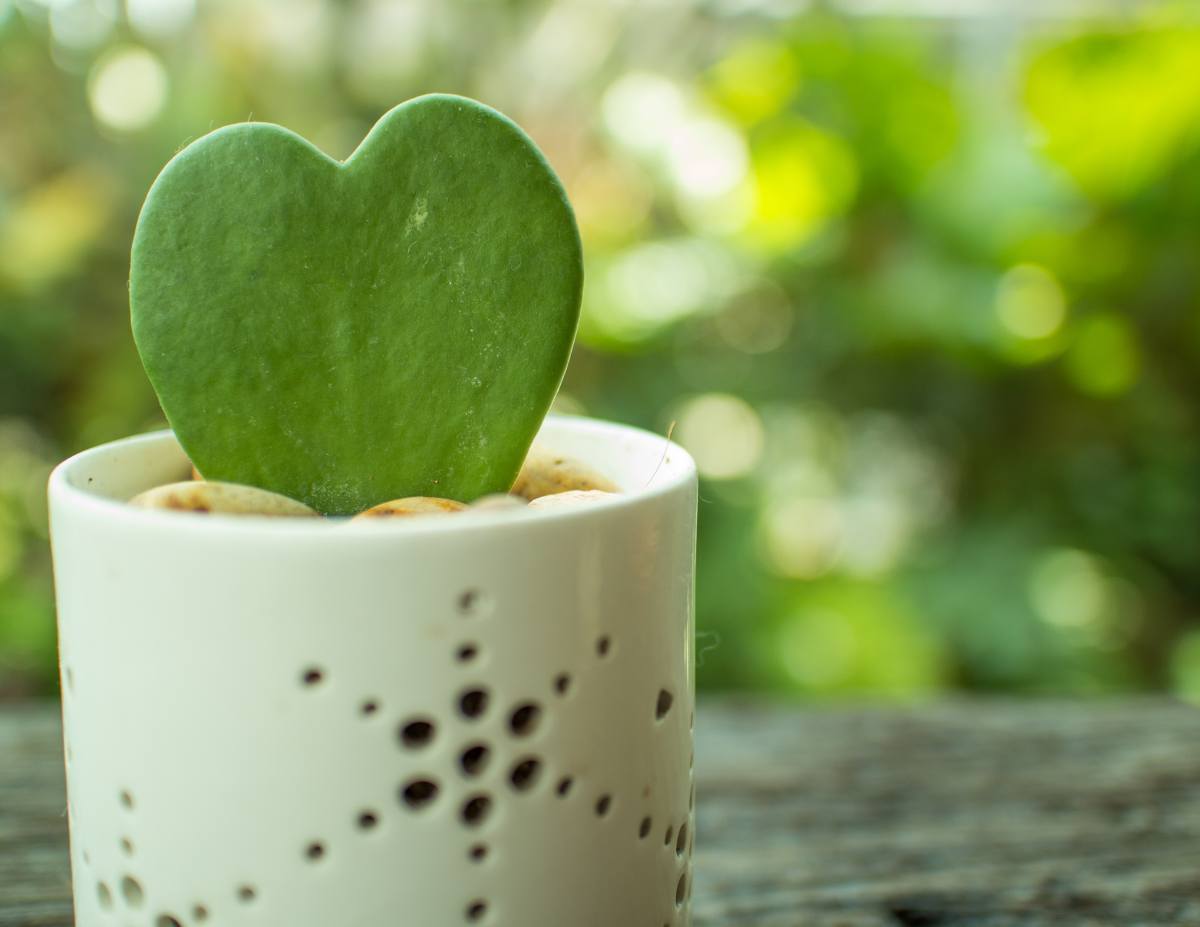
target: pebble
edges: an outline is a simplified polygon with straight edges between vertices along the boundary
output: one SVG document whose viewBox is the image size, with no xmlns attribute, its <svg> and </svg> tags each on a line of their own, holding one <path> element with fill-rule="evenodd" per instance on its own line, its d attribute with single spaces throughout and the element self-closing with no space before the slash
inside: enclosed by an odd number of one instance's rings
<svg viewBox="0 0 1200 927">
<path fill-rule="evenodd" d="M 610 491 L 592 490 L 572 490 L 543 496 L 530 501 L 528 508 L 540 510 L 577 507 L 598 503 L 613 498 L 618 494 Z"/>
<path fill-rule="evenodd" d="M 527 500 L 517 495 L 496 493 L 483 496 L 470 503 L 470 509 L 474 511 L 512 510 L 527 508 L 528 504 Z"/>
<path fill-rule="evenodd" d="M 580 460 L 553 451 L 537 444 L 530 451 L 512 488 L 512 493 L 531 501 L 550 495 L 574 491 L 599 491 L 610 493 L 618 491 L 618 487 L 611 481 Z"/>
<path fill-rule="evenodd" d="M 129 503 L 135 507 L 203 513 L 296 517 L 305 516 L 316 516 L 316 512 L 307 506 L 285 496 L 255 487 L 231 483 L 204 481 L 185 481 L 155 487 L 136 496 Z"/>
<path fill-rule="evenodd" d="M 386 517 L 407 517 L 454 513 L 467 509 L 466 505 L 455 500 L 433 497 L 416 496 L 397 499 L 382 503 L 366 510 L 353 517 L 353 521 Z"/>
</svg>

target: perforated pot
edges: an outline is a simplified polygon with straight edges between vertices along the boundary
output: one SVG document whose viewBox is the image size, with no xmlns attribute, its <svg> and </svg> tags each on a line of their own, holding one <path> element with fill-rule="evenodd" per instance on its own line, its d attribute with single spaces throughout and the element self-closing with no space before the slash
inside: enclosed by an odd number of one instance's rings
<svg viewBox="0 0 1200 927">
<path fill-rule="evenodd" d="M 693 703 L 692 610 L 696 487 L 691 458 L 658 436 L 593 420 L 549 419 L 542 437 L 552 447 L 587 460 L 624 488 L 620 499 L 588 508 L 474 513 L 366 524 L 307 519 L 230 518 L 133 509 L 122 502 L 145 488 L 184 477 L 188 463 L 169 432 L 131 438 L 84 452 L 62 464 L 50 479 L 50 502 L 58 604 L 75 905 L 79 927 L 342 927 L 492 925 L 499 927 L 677 927 L 688 924 L 694 797 L 691 781 Z"/>
</svg>

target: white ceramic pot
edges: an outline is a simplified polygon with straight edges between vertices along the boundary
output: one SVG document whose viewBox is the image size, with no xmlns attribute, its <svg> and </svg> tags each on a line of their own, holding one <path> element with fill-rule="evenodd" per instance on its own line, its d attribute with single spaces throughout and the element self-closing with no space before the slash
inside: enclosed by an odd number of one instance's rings
<svg viewBox="0 0 1200 927">
<path fill-rule="evenodd" d="M 693 462 L 680 448 L 643 431 L 584 419 L 550 418 L 541 435 L 546 444 L 592 463 L 625 490 L 615 501 L 572 509 L 485 512 L 366 523 L 214 516 L 134 509 L 122 503 L 142 489 L 186 477 L 187 462 L 170 432 L 130 438 L 81 453 L 59 466 L 50 480 L 50 506 L 58 603 L 74 890 L 78 927 L 348 927 L 488 925 L 512 927 L 677 927 L 688 924 L 694 795 L 691 783 L 693 691 L 692 629 L 696 486 Z"/>
</svg>

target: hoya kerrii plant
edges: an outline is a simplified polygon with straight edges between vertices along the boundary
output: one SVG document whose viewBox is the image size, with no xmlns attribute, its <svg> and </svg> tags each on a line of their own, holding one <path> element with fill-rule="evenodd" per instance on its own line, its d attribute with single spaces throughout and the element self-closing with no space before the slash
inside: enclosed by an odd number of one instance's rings
<svg viewBox="0 0 1200 927">
<path fill-rule="evenodd" d="M 218 128 L 184 148 L 164 168 L 146 197 L 133 240 L 130 280 L 132 327 L 138 351 L 170 425 L 201 479 L 158 487 L 132 500 L 139 506 L 197 511 L 283 515 L 413 515 L 461 510 L 468 502 L 498 509 L 571 491 L 556 502 L 585 501 L 616 488 L 582 464 L 544 451 L 526 457 L 563 377 L 577 329 L 583 275 L 580 238 L 566 192 L 541 152 L 516 124 L 482 103 L 441 93 L 406 101 L 383 116 L 349 158 L 339 163 L 288 129 L 259 122 Z"/>
</svg>

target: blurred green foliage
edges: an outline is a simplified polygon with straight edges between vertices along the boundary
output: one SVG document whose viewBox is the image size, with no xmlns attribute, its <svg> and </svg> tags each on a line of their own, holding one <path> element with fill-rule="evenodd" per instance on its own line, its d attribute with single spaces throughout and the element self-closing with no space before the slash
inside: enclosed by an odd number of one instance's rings
<svg viewBox="0 0 1200 927">
<path fill-rule="evenodd" d="M 43 489 L 49 465 L 67 453 L 162 421 L 129 339 L 126 298 L 127 249 L 141 198 L 158 169 L 182 144 L 215 126 L 252 117 L 285 124 L 342 158 L 389 105 L 425 91 L 463 92 L 503 109 L 530 130 L 565 180 L 579 215 L 588 262 L 584 323 L 560 407 L 674 432 L 703 468 L 698 604 L 701 685 L 910 697 L 950 688 L 1080 693 L 1156 687 L 1200 699 L 1200 26 L 1169 5 L 1116 19 L 982 19 L 852 15 L 835 2 L 788 13 L 779 2 L 466 1 L 0 0 L 0 693 L 52 690 L 54 633 Z"/>
</svg>

